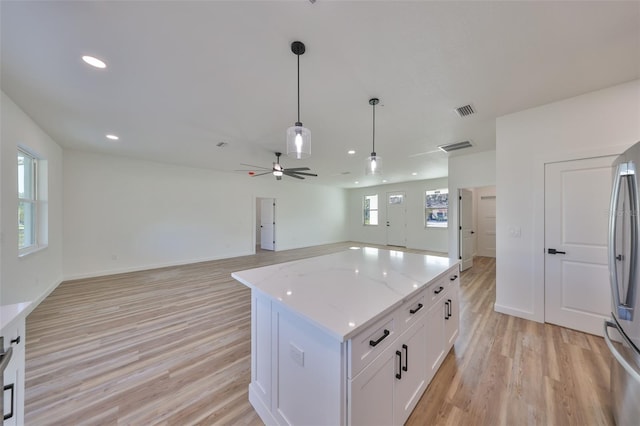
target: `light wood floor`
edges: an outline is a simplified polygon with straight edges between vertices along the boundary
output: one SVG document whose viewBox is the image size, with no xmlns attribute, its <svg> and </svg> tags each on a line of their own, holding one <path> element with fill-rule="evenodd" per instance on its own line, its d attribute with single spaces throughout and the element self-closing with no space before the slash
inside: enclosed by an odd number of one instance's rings
<svg viewBox="0 0 640 426">
<path fill-rule="evenodd" d="M 262 424 L 247 400 L 247 388 L 250 378 L 250 291 L 229 276 L 233 271 L 340 251 L 352 244 L 345 243 L 281 252 L 260 252 L 253 256 L 90 279 L 64 282 L 27 317 L 26 374 L 26 425 L 47 425 Z M 607 396 L 609 355 L 603 339 L 546 324 L 539 324 L 495 313 L 495 260 L 477 257 L 474 268 L 461 274 L 461 335 L 407 423 L 411 425 L 451 424 L 456 425 L 613 425 Z"/>
</svg>

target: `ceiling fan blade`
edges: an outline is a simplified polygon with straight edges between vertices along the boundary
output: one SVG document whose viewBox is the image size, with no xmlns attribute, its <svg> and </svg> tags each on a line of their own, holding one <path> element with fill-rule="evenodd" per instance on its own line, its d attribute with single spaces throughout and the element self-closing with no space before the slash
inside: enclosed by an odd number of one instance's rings
<svg viewBox="0 0 640 426">
<path fill-rule="evenodd" d="M 283 169 L 290 172 L 295 171 L 299 171 L 310 170 L 310 168 L 308 167 L 300 167 L 296 168 L 289 168 Z"/>
<path fill-rule="evenodd" d="M 266 171 L 268 172 L 265 172 L 257 174 L 252 175 L 251 177 L 255 177 L 264 175 L 273 173 L 270 171 Z"/>
<path fill-rule="evenodd" d="M 301 172 L 294 172 L 290 174 L 293 174 L 297 175 L 312 176 L 317 177 L 317 174 Z"/>
<path fill-rule="evenodd" d="M 292 173 L 290 173 L 284 172 L 284 175 L 295 178 L 300 179 L 305 179 L 305 178 Z"/>
<path fill-rule="evenodd" d="M 249 167 L 262 169 L 267 170 L 272 170 L 272 168 L 269 168 L 261 166 L 252 165 L 250 164 L 241 163 L 239 164 L 245 166 Z"/>
</svg>

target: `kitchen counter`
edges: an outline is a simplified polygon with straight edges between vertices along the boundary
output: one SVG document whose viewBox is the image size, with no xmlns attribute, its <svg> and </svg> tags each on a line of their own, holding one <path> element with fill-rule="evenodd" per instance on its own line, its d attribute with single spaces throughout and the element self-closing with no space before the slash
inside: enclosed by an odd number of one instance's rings
<svg viewBox="0 0 640 426">
<path fill-rule="evenodd" d="M 459 314 L 458 294 L 459 282 L 458 262 L 448 258 L 366 247 L 359 247 L 333 254 L 236 272 L 231 276 L 251 289 L 251 382 L 249 386 L 249 400 L 265 423 L 272 425 L 321 424 L 344 425 L 370 424 L 403 425 L 451 348 L 458 334 Z"/>
<path fill-rule="evenodd" d="M 279 302 L 324 330 L 340 342 L 344 342 L 371 323 L 375 318 L 391 311 L 430 282 L 446 273 L 456 262 L 448 258 L 367 247 L 363 247 L 327 255 L 232 273 L 232 277 L 254 290 L 262 293 Z"/>
<path fill-rule="evenodd" d="M 31 302 L 24 302 L 20 303 L 6 305 L 0 305 L 0 330 L 1 330 L 8 326 L 15 320 L 20 317 L 23 313 L 31 304 Z"/>
</svg>

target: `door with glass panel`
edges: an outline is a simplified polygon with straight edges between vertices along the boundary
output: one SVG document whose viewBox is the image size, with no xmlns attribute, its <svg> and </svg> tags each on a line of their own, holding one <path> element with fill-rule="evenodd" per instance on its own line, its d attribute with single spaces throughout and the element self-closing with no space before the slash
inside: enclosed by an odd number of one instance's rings
<svg viewBox="0 0 640 426">
<path fill-rule="evenodd" d="M 405 192 L 389 192 L 387 195 L 386 219 L 387 239 L 387 245 L 406 247 L 406 215 Z"/>
</svg>

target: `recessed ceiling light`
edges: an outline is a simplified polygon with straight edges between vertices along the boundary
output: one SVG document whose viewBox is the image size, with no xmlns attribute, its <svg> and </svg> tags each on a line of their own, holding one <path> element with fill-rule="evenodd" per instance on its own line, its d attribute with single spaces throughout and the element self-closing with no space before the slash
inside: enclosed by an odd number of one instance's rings
<svg viewBox="0 0 640 426">
<path fill-rule="evenodd" d="M 91 56 L 85 55 L 86 56 L 82 56 L 83 61 L 92 66 L 96 68 L 98 68 L 102 69 L 106 68 L 106 63 L 99 59 Z"/>
<path fill-rule="evenodd" d="M 106 137 L 107 139 L 114 140 L 119 140 L 119 137 L 116 135 L 111 134 L 107 134 Z"/>
<path fill-rule="evenodd" d="M 359 184 L 359 181 L 356 181 L 353 183 L 358 184 Z"/>
<path fill-rule="evenodd" d="M 353 155 L 357 152 L 354 150 L 349 150 L 348 153 L 349 155 Z"/>
<path fill-rule="evenodd" d="M 382 181 L 383 183 L 387 183 L 387 180 L 383 179 Z"/>
<path fill-rule="evenodd" d="M 412 172 L 411 175 L 413 176 L 417 176 L 417 172 Z"/>
</svg>

